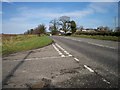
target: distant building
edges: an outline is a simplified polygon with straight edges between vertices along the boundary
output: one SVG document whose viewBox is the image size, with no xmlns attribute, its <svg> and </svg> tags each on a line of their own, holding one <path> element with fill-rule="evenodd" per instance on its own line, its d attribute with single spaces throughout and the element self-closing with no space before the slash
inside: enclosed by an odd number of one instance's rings
<svg viewBox="0 0 120 90">
<path fill-rule="evenodd" d="M 59 32 L 58 36 L 59 35 L 66 35 L 64 34 L 68 35 L 67 34 L 69 35 L 73 33 L 69 30 L 65 33 L 66 32 L 60 29 Z"/>
<path fill-rule="evenodd" d="M 96 30 L 94 29 L 84 29 L 80 31 L 87 32 L 96 32 Z"/>
<path fill-rule="evenodd" d="M 64 35 L 66 33 L 62 30 L 59 30 L 59 35 Z"/>
<path fill-rule="evenodd" d="M 80 30 L 86 32 L 88 30 L 84 29 L 82 30 Z"/>
</svg>

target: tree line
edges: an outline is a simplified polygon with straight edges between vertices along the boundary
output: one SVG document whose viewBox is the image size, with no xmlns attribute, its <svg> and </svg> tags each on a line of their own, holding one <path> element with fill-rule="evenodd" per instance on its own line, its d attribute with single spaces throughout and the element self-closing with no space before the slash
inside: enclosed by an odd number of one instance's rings
<svg viewBox="0 0 120 90">
<path fill-rule="evenodd" d="M 116 36 L 120 36 L 120 28 L 118 27 L 116 27 L 116 28 L 113 33 L 113 30 L 106 26 L 105 27 L 101 26 L 100 26 L 96 29 L 92 29 L 88 28 L 90 29 L 85 29 L 83 26 L 77 27 L 76 22 L 74 20 L 70 20 L 70 17 L 66 16 L 62 16 L 57 19 L 54 19 L 49 22 L 49 30 L 52 35 L 56 35 L 61 34 L 66 35 L 71 34 L 69 35 L 73 34 L 80 35 L 82 34 L 87 35 L 105 35 Z M 36 28 L 28 30 L 23 34 L 36 34 L 40 36 L 42 34 L 46 34 L 46 26 L 43 24 L 38 25 Z"/>
<path fill-rule="evenodd" d="M 116 27 L 114 30 L 114 31 L 108 27 L 106 26 L 100 26 L 96 28 L 98 29 L 87 28 L 86 30 L 83 26 L 77 27 L 75 20 L 74 22 L 74 20 L 70 20 L 70 17 L 66 16 L 63 16 L 57 19 L 51 20 L 50 23 L 49 30 L 52 32 L 50 33 L 54 35 L 56 34 L 63 33 L 61 34 L 66 35 L 70 34 L 68 35 L 74 34 L 79 35 L 83 34 L 84 35 L 101 35 L 106 36 L 104 35 L 109 36 L 120 36 L 120 27 Z"/>
<path fill-rule="evenodd" d="M 54 19 L 49 22 L 50 23 L 49 28 L 50 31 L 52 35 L 54 35 L 58 34 L 60 30 L 63 31 L 64 35 L 65 34 L 69 31 L 73 33 L 76 32 L 76 22 L 72 20 L 73 21 L 70 21 L 70 17 L 64 16 L 63 16 L 58 19 Z M 36 34 L 40 35 L 41 34 L 45 34 L 46 32 L 46 28 L 44 24 L 41 24 L 36 27 L 36 28 L 28 30 L 25 32 L 23 33 L 26 34 Z"/>
<path fill-rule="evenodd" d="M 44 24 L 41 24 L 36 27 L 36 28 L 28 30 L 25 32 L 24 31 L 25 36 L 27 34 L 36 34 L 40 36 L 41 34 L 45 34 L 46 32 L 46 28 Z"/>
</svg>

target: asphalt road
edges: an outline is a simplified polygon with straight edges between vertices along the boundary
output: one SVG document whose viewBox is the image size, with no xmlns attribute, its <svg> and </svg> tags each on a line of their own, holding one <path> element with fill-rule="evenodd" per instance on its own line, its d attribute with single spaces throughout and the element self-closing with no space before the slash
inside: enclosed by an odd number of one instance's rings
<svg viewBox="0 0 120 90">
<path fill-rule="evenodd" d="M 67 37 L 57 36 L 53 36 L 51 37 L 54 41 L 55 42 L 50 45 L 46 46 L 42 48 L 35 49 L 16 53 L 11 54 L 2 58 L 2 67 L 3 71 L 2 78 L 2 82 L 3 88 L 42 88 L 46 87 L 50 88 L 54 87 L 59 88 L 59 87 L 64 88 L 118 88 L 118 55 L 117 50 L 118 52 L 117 46 L 117 42 L 99 40 L 91 39 L 79 38 Z"/>
<path fill-rule="evenodd" d="M 110 41 L 99 40 L 91 39 L 79 38 L 71 37 L 55 36 L 50 37 L 57 43 L 70 52 L 73 56 L 78 58 L 80 63 L 80 64 L 87 65 L 92 68 L 92 69 L 96 71 L 94 72 L 105 78 L 112 83 L 116 84 L 117 86 L 118 80 L 118 42 Z"/>
</svg>

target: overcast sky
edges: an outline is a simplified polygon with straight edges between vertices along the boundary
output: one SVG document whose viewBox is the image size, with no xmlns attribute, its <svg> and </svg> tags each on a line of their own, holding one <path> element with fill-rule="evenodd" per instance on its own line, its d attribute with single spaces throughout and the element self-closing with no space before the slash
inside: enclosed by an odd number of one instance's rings
<svg viewBox="0 0 120 90">
<path fill-rule="evenodd" d="M 59 18 L 61 16 L 69 16 L 71 20 L 75 20 L 78 26 L 83 26 L 86 28 L 95 28 L 99 26 L 108 26 L 112 28 L 114 27 L 114 17 L 118 15 L 118 11 L 117 2 L 3 2 L 2 5 L 2 11 L 0 11 L 0 16 L 2 13 L 3 27 L 3 33 L 23 33 L 27 30 L 35 27 L 40 24 L 44 24 L 47 26 L 47 30 L 48 28 L 50 20 L 54 19 L 55 17 L 56 19 Z"/>
</svg>

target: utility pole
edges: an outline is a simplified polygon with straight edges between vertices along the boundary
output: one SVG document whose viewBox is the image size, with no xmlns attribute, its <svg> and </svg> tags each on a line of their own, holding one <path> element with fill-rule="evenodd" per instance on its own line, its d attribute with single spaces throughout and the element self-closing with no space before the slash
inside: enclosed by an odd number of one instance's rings
<svg viewBox="0 0 120 90">
<path fill-rule="evenodd" d="M 115 24 L 114 31 L 116 29 L 117 25 L 117 17 L 115 15 L 114 20 L 114 26 Z"/>
</svg>

